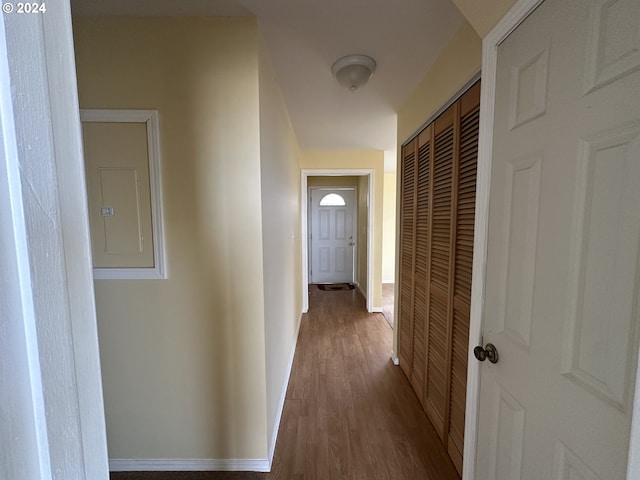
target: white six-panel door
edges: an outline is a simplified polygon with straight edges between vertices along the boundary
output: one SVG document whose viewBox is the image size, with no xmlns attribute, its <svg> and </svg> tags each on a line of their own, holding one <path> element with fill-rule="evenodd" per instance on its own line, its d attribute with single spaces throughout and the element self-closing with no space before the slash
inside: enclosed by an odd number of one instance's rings
<svg viewBox="0 0 640 480">
<path fill-rule="evenodd" d="M 354 262 L 356 206 L 355 188 L 331 189 L 323 189 L 313 188 L 311 192 L 311 260 L 310 271 L 311 283 L 333 283 L 354 282 Z"/>
<path fill-rule="evenodd" d="M 498 364 L 482 363 L 477 460 L 477 479 L 618 480 L 625 479 L 638 345 L 640 262 L 640 6 L 639 0 L 547 0 L 507 37 L 498 50 L 483 331 L 484 343 L 493 343 L 499 352 Z"/>
</svg>

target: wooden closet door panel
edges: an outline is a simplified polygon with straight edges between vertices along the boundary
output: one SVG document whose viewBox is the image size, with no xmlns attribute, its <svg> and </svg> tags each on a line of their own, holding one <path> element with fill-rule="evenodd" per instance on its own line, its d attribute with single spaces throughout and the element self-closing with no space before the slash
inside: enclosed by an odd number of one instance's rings
<svg viewBox="0 0 640 480">
<path fill-rule="evenodd" d="M 454 107 L 450 107 L 434 122 L 435 134 L 433 176 L 433 201 L 431 225 L 431 240 L 429 312 L 429 332 L 427 356 L 427 384 L 426 395 L 427 413 L 444 442 L 448 426 L 446 399 L 448 395 L 447 362 L 449 348 L 448 343 L 449 313 L 449 294 L 451 239 L 452 180 L 454 156 L 454 130 L 453 119 Z"/>
<path fill-rule="evenodd" d="M 461 118 L 460 123 L 459 156 L 457 181 L 456 230 L 455 239 L 452 328 L 448 447 L 449 453 L 460 474 L 462 469 L 465 412 L 469 322 L 475 210 L 476 179 L 478 144 L 480 84 L 478 83 L 460 99 Z"/>
<path fill-rule="evenodd" d="M 416 140 L 403 147 L 401 171 L 402 179 L 401 188 L 400 245 L 400 291 L 398 325 L 398 354 L 401 367 L 407 377 L 411 378 L 413 355 L 413 312 L 415 248 L 416 157 Z"/>
<path fill-rule="evenodd" d="M 430 227 L 429 223 L 430 211 L 431 155 L 432 157 L 431 138 L 432 128 L 429 127 L 418 136 L 418 155 L 416 201 L 416 239 L 415 262 L 414 301 L 413 356 L 411 383 L 424 408 L 425 402 L 427 335 L 428 276 L 430 239 Z"/>
</svg>

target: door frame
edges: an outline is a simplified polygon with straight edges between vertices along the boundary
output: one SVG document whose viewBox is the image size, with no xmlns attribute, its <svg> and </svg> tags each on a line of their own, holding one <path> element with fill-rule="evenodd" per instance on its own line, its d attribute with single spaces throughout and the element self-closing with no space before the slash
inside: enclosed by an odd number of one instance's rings
<svg viewBox="0 0 640 480">
<path fill-rule="evenodd" d="M 12 327 L 24 334 L 24 342 L 13 345 L 6 358 L 8 365 L 20 365 L 25 357 L 29 363 L 3 376 L 0 382 L 11 381 L 11 376 L 25 374 L 31 387 L 26 404 L 8 404 L 9 413 L 17 419 L 31 418 L 34 430 L 25 428 L 24 422 L 16 422 L 22 441 L 13 446 L 28 452 L 30 471 L 38 471 L 40 480 L 63 478 L 107 480 L 109 475 L 106 434 L 94 294 L 86 193 L 70 4 L 69 0 L 63 0 L 42 15 L 20 16 L 4 15 L 0 17 L 0 161 L 0 189 L 6 189 L 11 202 L 0 206 L 4 224 L 0 232 L 13 248 L 8 253 L 7 263 L 15 265 L 20 280 L 0 294 L 0 300 L 10 306 Z M 28 236 L 34 234 L 49 235 L 47 249 L 29 249 Z M 30 111 L 15 109 L 15 96 L 30 92 Z M 41 137 L 33 153 L 27 153 L 32 148 L 18 138 L 25 131 L 29 137 Z M 2 460 L 8 460 L 8 468 L 27 457 L 22 450 L 15 456 L 2 454 Z M 22 169 L 22 163 L 29 164 L 36 157 L 39 163 L 39 169 Z M 52 447 L 50 439 L 64 437 L 64 448 Z M 28 182 L 33 188 L 23 190 L 22 185 Z M 1 278 L 7 279 L 9 272 L 2 272 Z M 57 279 L 65 280 L 56 287 Z"/>
<path fill-rule="evenodd" d="M 309 186 L 307 193 L 307 199 L 310 199 L 313 191 L 320 190 L 328 190 L 332 191 L 349 190 L 354 192 L 353 219 L 354 227 L 352 237 L 352 241 L 355 242 L 353 253 L 352 266 L 352 276 L 351 282 L 355 283 L 358 249 L 358 187 L 340 186 L 335 187 L 327 186 Z M 308 228 L 308 236 L 307 241 L 309 246 L 308 259 L 308 265 L 312 265 L 312 253 L 311 255 L 312 240 L 311 236 L 312 228 Z M 312 202 L 308 201 L 308 219 L 312 218 Z M 308 283 L 311 283 L 311 273 L 308 274 Z"/>
<path fill-rule="evenodd" d="M 309 233 L 308 218 L 309 220 L 308 176 L 368 176 L 367 241 L 367 284 L 366 307 L 368 312 L 372 313 L 373 271 L 373 235 L 375 204 L 375 169 L 301 169 L 301 244 L 302 266 L 302 313 L 308 312 L 309 304 Z"/>
<path fill-rule="evenodd" d="M 491 173 L 493 146 L 494 103 L 496 94 L 497 52 L 499 45 L 545 0 L 518 0 L 509 11 L 483 40 L 481 100 L 476 198 L 475 232 L 469 338 L 466 409 L 463 469 L 462 480 L 476 480 L 476 467 L 478 423 L 480 392 L 480 364 L 473 355 L 473 347 L 482 343 L 482 329 L 485 288 L 488 236 L 489 200 L 491 189 Z M 640 362 L 638 362 L 633 407 L 627 476 L 627 480 L 640 480 Z"/>
</svg>

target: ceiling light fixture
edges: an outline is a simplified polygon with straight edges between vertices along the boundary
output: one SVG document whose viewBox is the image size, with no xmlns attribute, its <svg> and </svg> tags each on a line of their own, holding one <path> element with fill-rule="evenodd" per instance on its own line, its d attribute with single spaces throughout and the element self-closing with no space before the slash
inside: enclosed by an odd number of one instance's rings
<svg viewBox="0 0 640 480">
<path fill-rule="evenodd" d="M 367 82 L 373 75 L 376 69 L 376 63 L 374 59 L 368 56 L 359 54 L 345 56 L 339 59 L 333 64 L 331 71 L 341 85 L 353 92 L 367 83 Z"/>
</svg>

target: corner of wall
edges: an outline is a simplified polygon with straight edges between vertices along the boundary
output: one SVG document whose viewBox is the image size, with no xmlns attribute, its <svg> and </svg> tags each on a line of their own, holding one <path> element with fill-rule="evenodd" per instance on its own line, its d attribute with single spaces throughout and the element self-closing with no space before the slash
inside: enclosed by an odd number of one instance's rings
<svg viewBox="0 0 640 480">
<path fill-rule="evenodd" d="M 277 435 L 296 346 L 302 306 L 302 294 L 300 228 L 300 150 L 280 88 L 270 62 L 269 54 L 260 36 L 258 40 L 259 62 L 260 155 L 262 215 L 262 236 L 263 252 L 265 353 L 267 444 L 269 467 L 273 457 Z"/>
<path fill-rule="evenodd" d="M 404 142 L 422 126 L 426 120 L 477 74 L 481 67 L 482 41 L 469 22 L 464 21 L 407 101 L 401 108 L 398 114 L 398 122 L 397 135 L 399 147 Z M 398 158 L 401 154 L 401 148 L 398 148 Z"/>
<path fill-rule="evenodd" d="M 480 38 L 484 38 L 498 22 L 508 11 L 515 2 L 515 0 L 493 0 L 489 2 L 480 2 L 476 0 L 452 0 L 458 9 L 475 30 Z"/>
</svg>

